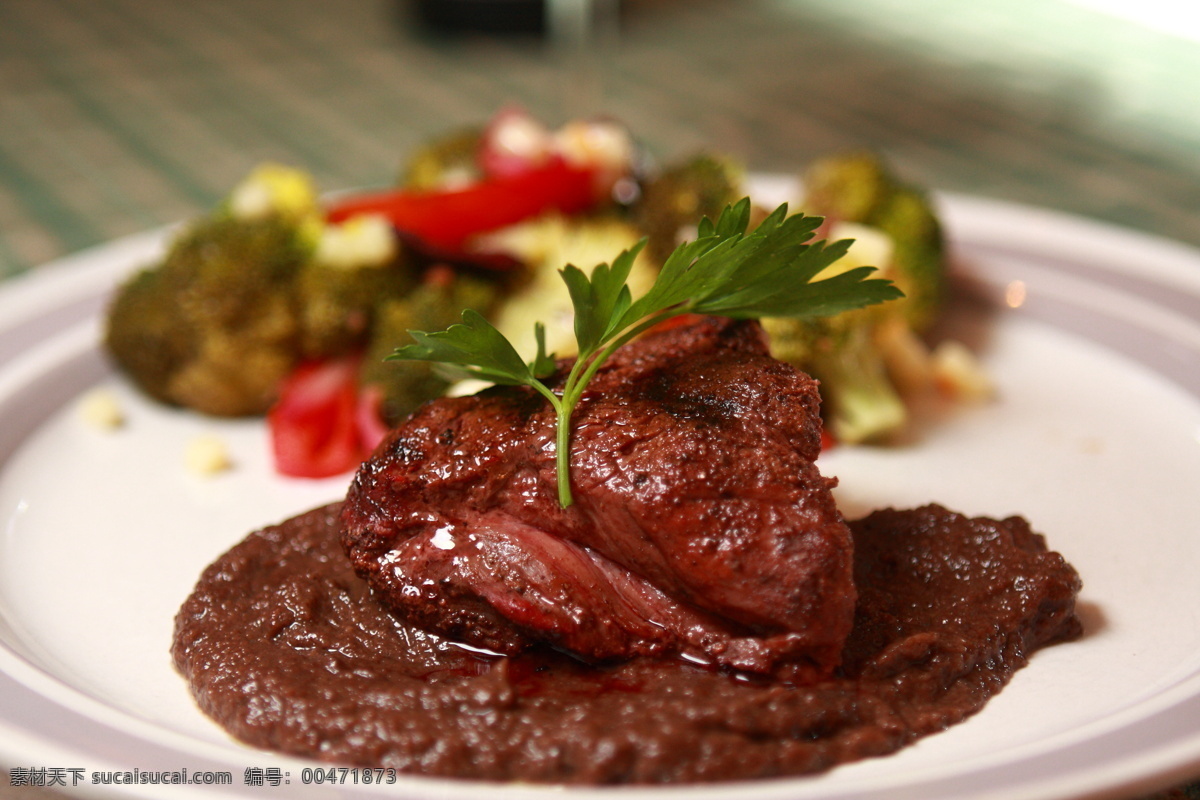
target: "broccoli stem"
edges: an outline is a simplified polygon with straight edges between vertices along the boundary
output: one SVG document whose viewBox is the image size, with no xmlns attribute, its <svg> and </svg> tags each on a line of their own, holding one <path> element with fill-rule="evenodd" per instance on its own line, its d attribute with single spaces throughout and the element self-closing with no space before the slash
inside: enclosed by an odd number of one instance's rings
<svg viewBox="0 0 1200 800">
<path fill-rule="evenodd" d="M 822 354 L 816 358 L 810 368 L 813 375 L 821 382 L 822 396 L 826 406 L 826 421 L 831 433 L 838 441 L 850 444 L 878 441 L 898 431 L 907 422 L 907 407 L 890 380 L 882 356 L 865 326 L 860 327 L 838 347 Z"/>
<path fill-rule="evenodd" d="M 861 375 L 854 379 L 847 379 L 838 384 L 830 399 L 833 410 L 829 424 L 831 433 L 837 441 L 853 444 L 878 440 L 902 427 L 906 420 L 907 411 L 902 401 L 885 378 Z"/>
</svg>

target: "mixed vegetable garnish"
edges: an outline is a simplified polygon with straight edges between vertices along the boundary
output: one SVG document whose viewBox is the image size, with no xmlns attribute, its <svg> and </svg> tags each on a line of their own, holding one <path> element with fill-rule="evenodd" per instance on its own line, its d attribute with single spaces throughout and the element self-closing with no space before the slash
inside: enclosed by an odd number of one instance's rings
<svg viewBox="0 0 1200 800">
<path fill-rule="evenodd" d="M 109 312 L 105 344 L 117 364 L 144 392 L 163 402 L 218 416 L 267 415 L 276 466 L 285 475 L 320 478 L 353 470 L 393 425 L 423 402 L 448 392 L 454 378 L 429 359 L 386 359 L 414 331 L 438 331 L 461 321 L 465 308 L 510 344 L 519 364 L 537 364 L 548 354 L 574 356 L 580 341 L 591 356 L 602 339 L 577 337 L 580 292 L 593 291 L 617 268 L 630 297 L 664 297 L 659 278 L 684 240 L 698 256 L 712 237 L 753 241 L 777 228 L 850 243 L 805 245 L 822 258 L 793 288 L 816 278 L 835 286 L 859 282 L 867 265 L 904 291 L 905 299 L 822 317 L 792 315 L 765 302 L 744 314 L 763 318 L 775 354 L 821 379 L 828 427 L 839 442 L 883 441 L 905 427 L 908 386 L 936 384 L 940 359 L 920 338 L 942 308 L 945 264 L 939 223 L 923 193 L 896 180 L 876 156 L 833 157 L 813 166 L 802 180 L 808 190 L 794 221 L 782 208 L 771 215 L 747 201 L 743 168 L 725 155 L 703 154 L 657 168 L 648 167 L 627 129 L 608 120 L 572 121 L 554 131 L 521 111 L 506 109 L 479 129 L 450 132 L 412 154 L 394 188 L 321 200 L 305 172 L 273 164 L 254 170 L 216 209 L 182 229 L 159 263 L 133 276 L 118 291 Z M 721 311 L 685 297 L 699 311 Z M 731 205 L 737 216 L 720 221 Z"/>
</svg>

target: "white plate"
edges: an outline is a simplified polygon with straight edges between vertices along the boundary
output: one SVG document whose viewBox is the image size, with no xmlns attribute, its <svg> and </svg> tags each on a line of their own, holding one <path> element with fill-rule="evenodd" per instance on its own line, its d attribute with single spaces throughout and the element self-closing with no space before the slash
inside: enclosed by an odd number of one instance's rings
<svg viewBox="0 0 1200 800">
<path fill-rule="evenodd" d="M 1133 795 L 1200 773 L 1200 492 L 1200 252 L 1065 216 L 968 198 L 945 197 L 942 202 L 960 263 L 998 303 L 981 352 L 1000 392 L 996 403 L 963 410 L 928 431 L 917 446 L 888 451 L 842 448 L 822 457 L 822 470 L 841 479 L 840 499 L 850 515 L 883 505 L 907 506 L 933 500 L 974 515 L 1025 514 L 1080 571 L 1086 583 L 1080 603 L 1088 634 L 1080 641 L 1043 650 L 977 717 L 893 756 L 847 765 L 815 778 L 760 782 L 735 789 L 741 798 L 1054 798 Z M 168 657 L 173 615 L 205 565 L 251 530 L 340 496 L 348 478 L 313 483 L 272 477 L 260 424 L 209 420 L 147 404 L 111 373 L 98 349 L 98 318 L 112 283 L 159 252 L 162 233 L 124 240 L 48 267 L 0 287 L 0 609 L 0 764 L 9 768 L 79 770 L 78 790 L 91 789 L 92 773 L 111 771 L 229 772 L 231 786 L 116 786 L 122 795 L 153 797 L 380 797 L 379 787 L 303 784 L 304 763 L 234 744 L 196 709 Z M 186 474 L 181 453 L 190 435 L 211 431 L 226 439 L 237 463 L 234 471 L 204 481 Z M 119 395 L 129 423 L 117 433 L 90 429 L 77 417 L 77 397 L 98 384 Z M 477 785 L 402 778 L 383 793 L 390 797 L 476 798 Z M 604 796 L 606 791 L 498 786 L 486 788 L 495 798 Z M 727 786 L 621 791 L 621 797 L 725 798 L 734 790 Z M 278 788 L 246 784 L 246 769 L 280 767 L 291 783 Z"/>
</svg>

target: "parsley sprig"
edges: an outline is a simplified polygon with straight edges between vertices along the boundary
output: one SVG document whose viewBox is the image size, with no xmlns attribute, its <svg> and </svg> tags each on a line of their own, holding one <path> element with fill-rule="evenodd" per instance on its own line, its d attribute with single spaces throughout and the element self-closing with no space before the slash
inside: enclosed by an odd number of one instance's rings
<svg viewBox="0 0 1200 800">
<path fill-rule="evenodd" d="M 542 381 L 556 370 L 554 358 L 545 352 L 545 330 L 541 322 L 535 323 L 537 353 L 532 362 L 525 362 L 510 341 L 476 311 L 464 310 L 461 321 L 440 332 L 409 331 L 416 343 L 398 348 L 387 359 L 438 362 L 454 376 L 481 379 L 497 384 L 529 386 L 544 396 L 557 414 L 556 459 L 559 502 L 565 508 L 572 503 L 569 470 L 571 417 L 589 382 L 612 353 L 643 332 L 671 318 L 685 314 L 704 314 L 738 318 L 826 316 L 900 297 L 902 293 L 888 279 L 868 278 L 874 267 L 857 267 L 814 280 L 820 273 L 847 253 L 851 240 L 809 243 L 823 219 L 799 214 L 789 216 L 785 203 L 748 233 L 751 205 L 747 198 L 726 209 L 716 222 L 701 220 L 695 240 L 681 244 L 665 262 L 653 286 L 635 301 L 626 280 L 645 240 L 613 259 L 612 263 L 596 265 L 590 275 L 572 264 L 560 269 L 573 305 L 578 355 L 558 394 Z"/>
</svg>

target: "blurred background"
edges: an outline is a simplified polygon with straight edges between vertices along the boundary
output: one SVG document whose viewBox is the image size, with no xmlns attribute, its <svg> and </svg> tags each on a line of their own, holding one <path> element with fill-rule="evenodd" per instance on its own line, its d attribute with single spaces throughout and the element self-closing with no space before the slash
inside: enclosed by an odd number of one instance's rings
<svg viewBox="0 0 1200 800">
<path fill-rule="evenodd" d="M 1114 0 L 905 0 L 593 0 L 534 0 L 196 0 L 184 4 L 131 0 L 3 0 L 0 4 L 0 275 L 10 275 L 99 242 L 184 218 L 211 206 L 256 164 L 269 158 L 309 169 L 322 189 L 388 183 L 407 150 L 431 134 L 485 119 L 504 103 L 517 103 L 554 125 L 572 116 L 606 113 L 622 119 L 660 159 L 708 148 L 735 153 L 752 170 L 794 173 L 819 154 L 864 147 L 880 150 L 910 179 L 944 190 L 982 195 L 1082 214 L 1200 245 L 1200 41 L 1194 3 Z"/>
<path fill-rule="evenodd" d="M 210 208 L 256 165 L 270 159 L 309 170 L 322 190 L 389 183 L 412 146 L 451 128 L 480 123 L 505 104 L 518 104 L 554 126 L 574 116 L 609 114 L 623 120 L 659 160 L 710 150 L 734 154 L 754 171 L 795 174 L 816 156 L 864 147 L 882 152 L 907 179 L 944 191 L 979 195 L 1065 211 L 1200 245 L 1200 11 L 1187 0 L 645 0 L 382 0 L 193 0 L 177 3 L 136 0 L 0 0 L 0 279 L 120 236 L 178 221 Z M 1200 797 L 1195 787 L 1163 797 Z"/>
</svg>

